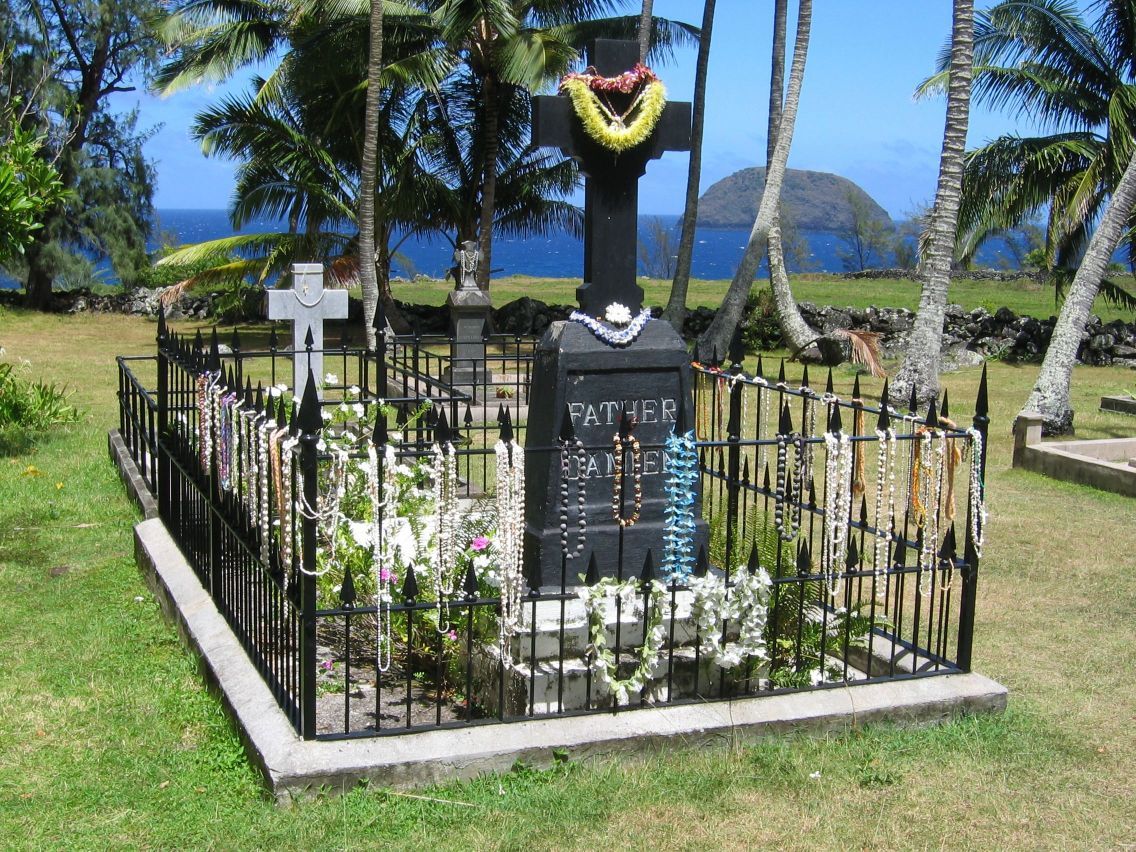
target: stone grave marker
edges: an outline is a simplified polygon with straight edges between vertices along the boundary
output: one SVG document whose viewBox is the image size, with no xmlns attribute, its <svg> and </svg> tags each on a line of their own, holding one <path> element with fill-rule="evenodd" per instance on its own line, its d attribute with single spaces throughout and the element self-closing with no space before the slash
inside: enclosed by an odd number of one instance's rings
<svg viewBox="0 0 1136 852">
<path fill-rule="evenodd" d="M 488 330 L 491 306 L 490 294 L 477 288 L 475 277 L 481 258 L 475 242 L 467 239 L 454 253 L 456 286 L 447 299 L 450 315 L 450 364 L 445 378 L 455 387 L 477 400 L 480 384 L 492 381 L 492 376 L 486 376 L 486 351 L 484 335 Z"/>
<path fill-rule="evenodd" d="M 271 320 L 287 319 L 293 322 L 293 393 L 297 399 L 302 399 L 309 372 L 319 380 L 323 375 L 323 324 L 325 319 L 346 319 L 348 315 L 348 294 L 346 290 L 325 290 L 323 286 L 323 265 L 316 263 L 297 263 L 292 266 L 293 289 L 274 289 L 267 292 L 267 316 Z M 312 339 L 312 351 L 308 354 L 306 342 L 309 331 Z"/>
<path fill-rule="evenodd" d="M 668 102 L 651 136 L 633 148 L 615 154 L 587 135 L 569 97 L 561 95 L 534 98 L 533 144 L 558 148 L 578 161 L 585 176 L 584 279 L 576 294 L 587 321 L 554 322 L 536 349 L 527 430 L 526 572 L 543 587 L 559 589 L 562 579 L 560 548 L 560 455 L 545 449 L 556 445 L 565 412 L 569 412 L 575 434 L 587 448 L 585 479 L 587 538 L 584 551 L 569 562 L 562 578 L 566 585 L 577 585 L 594 551 L 601 575 L 616 574 L 621 531 L 612 507 L 616 468 L 615 440 L 624 412 L 637 418 L 633 433 L 641 445 L 642 510 L 638 522 L 622 529 L 623 576 L 638 575 L 649 548 L 659 563 L 664 535 L 665 479 L 663 442 L 677 424 L 689 430 L 694 423 L 689 356 L 681 338 L 666 321 L 648 321 L 632 340 L 622 339 L 642 307 L 643 292 L 636 282 L 637 230 L 637 186 L 648 162 L 668 150 L 689 150 L 690 104 Z M 588 64 L 605 77 L 616 76 L 637 64 L 639 46 L 634 42 L 599 40 L 589 49 Z M 632 456 L 626 452 L 623 491 L 627 514 L 631 514 L 633 498 Z M 572 481 L 568 525 L 575 543 L 577 484 Z M 580 465 L 574 457 L 569 463 L 569 476 L 575 479 Z M 630 310 L 609 312 L 608 307 L 617 304 Z M 602 319 L 611 312 L 615 323 Z"/>
</svg>

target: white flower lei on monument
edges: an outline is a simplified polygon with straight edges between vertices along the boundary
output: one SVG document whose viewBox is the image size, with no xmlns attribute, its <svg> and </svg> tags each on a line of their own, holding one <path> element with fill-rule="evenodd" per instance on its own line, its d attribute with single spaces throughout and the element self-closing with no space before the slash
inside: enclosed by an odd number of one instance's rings
<svg viewBox="0 0 1136 852">
<path fill-rule="evenodd" d="M 736 575 L 737 579 L 732 589 L 727 586 L 723 577 L 708 573 L 702 577 L 693 577 L 687 582 L 693 593 L 692 616 L 699 630 L 699 647 L 701 655 L 724 669 L 735 668 L 749 657 L 764 661 L 769 659 L 765 638 L 770 592 L 773 582 L 765 569 L 760 567 L 751 574 L 745 567 L 740 567 Z M 722 642 L 722 628 L 725 621 L 736 621 L 739 625 L 739 636 L 736 642 Z"/>
<path fill-rule="evenodd" d="M 512 658 L 508 651 L 509 641 L 523 627 L 523 609 L 521 605 L 524 588 L 522 568 L 523 560 L 523 517 L 525 501 L 524 460 L 523 448 L 514 440 L 507 443 L 499 439 L 494 448 L 496 459 L 496 487 L 497 541 L 493 544 L 499 555 L 499 566 L 501 613 L 498 622 L 500 658 L 506 666 L 510 666 Z"/>
<path fill-rule="evenodd" d="M 664 621 L 670 615 L 670 603 L 666 588 L 660 580 L 652 580 L 646 585 L 648 601 L 643 642 L 638 652 L 638 664 L 628 678 L 618 678 L 618 662 L 607 641 L 606 631 L 609 601 L 621 600 L 621 611 L 630 611 L 635 618 L 643 614 L 643 583 L 635 578 L 622 581 L 609 577 L 600 579 L 595 585 L 583 588 L 578 593 L 583 602 L 589 621 L 590 643 L 588 649 L 592 654 L 591 666 L 601 680 L 612 689 L 617 704 L 626 703 L 630 694 L 641 691 L 650 679 L 659 662 L 665 631 Z"/>
<path fill-rule="evenodd" d="M 632 320 L 629 308 L 619 303 L 613 303 L 605 309 L 604 320 L 612 326 L 605 325 L 602 321 L 578 310 L 574 310 L 569 316 L 569 320 L 584 325 L 600 340 L 612 346 L 619 347 L 626 346 L 635 341 L 652 317 L 650 310 L 645 308 Z"/>
<path fill-rule="evenodd" d="M 842 431 L 837 434 L 826 432 L 824 436 L 826 447 L 826 505 L 824 513 L 824 533 L 822 563 L 828 595 L 834 598 L 840 594 L 842 583 L 841 574 L 852 499 L 852 469 L 853 455 L 851 442 L 848 435 Z"/>
</svg>

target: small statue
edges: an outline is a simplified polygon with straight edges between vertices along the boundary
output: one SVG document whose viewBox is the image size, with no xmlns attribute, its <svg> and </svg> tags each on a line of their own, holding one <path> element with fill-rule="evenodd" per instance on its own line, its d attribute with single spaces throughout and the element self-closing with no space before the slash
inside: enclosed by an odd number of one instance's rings
<svg viewBox="0 0 1136 852">
<path fill-rule="evenodd" d="M 464 240 L 454 254 L 454 260 L 456 264 L 453 271 L 459 290 L 466 290 L 477 289 L 476 274 L 480 258 L 480 254 L 475 240 Z"/>
</svg>

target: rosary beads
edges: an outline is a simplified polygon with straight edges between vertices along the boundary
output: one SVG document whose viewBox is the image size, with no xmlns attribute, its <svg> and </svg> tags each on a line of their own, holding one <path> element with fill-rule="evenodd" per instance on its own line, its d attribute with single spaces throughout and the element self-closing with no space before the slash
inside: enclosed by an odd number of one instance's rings
<svg viewBox="0 0 1136 852">
<path fill-rule="evenodd" d="M 614 472 L 612 507 L 612 516 L 622 528 L 632 527 L 639 519 L 642 507 L 642 456 L 639 439 L 630 434 L 626 439 L 617 432 L 613 439 L 614 453 Z M 633 497 L 633 509 L 630 517 L 623 517 L 624 442 L 629 443 L 632 459 Z"/>
</svg>

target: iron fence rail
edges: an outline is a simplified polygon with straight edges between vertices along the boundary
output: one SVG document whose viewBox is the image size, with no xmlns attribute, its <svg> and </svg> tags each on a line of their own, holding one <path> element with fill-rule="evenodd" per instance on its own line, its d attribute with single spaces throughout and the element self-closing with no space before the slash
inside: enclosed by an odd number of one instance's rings
<svg viewBox="0 0 1136 852">
<path fill-rule="evenodd" d="M 868 405 L 856 389 L 848 400 L 809 387 L 807 370 L 799 383 L 743 373 L 739 365 L 694 365 L 698 474 L 708 538 L 692 576 L 669 576 L 650 554 L 645 565 L 624 564 L 622 541 L 614 553 L 594 553 L 588 566 L 562 551 L 559 585 L 526 578 L 520 603 L 522 628 L 501 639 L 502 595 L 474 565 L 468 548 L 443 589 L 431 564 L 401 564 L 385 599 L 378 595 L 382 565 L 328 562 L 326 518 L 321 515 L 335 458 L 325 443 L 325 419 L 349 398 L 364 410 L 380 467 L 390 444 L 399 466 L 433 458 L 435 443 L 454 444 L 463 519 L 478 517 L 481 498 L 491 498 L 497 440 L 523 433 L 533 345 L 517 338 L 486 339 L 490 367 L 477 385 L 448 385 L 448 338 L 379 337 L 376 350 L 329 349 L 337 380 L 325 383 L 325 401 L 291 402 L 269 390 L 290 373 L 290 357 L 274 340 L 260 350 L 173 334 L 161 323 L 156 356 L 118 359 L 120 419 L 125 444 L 158 500 L 160 515 L 299 734 L 309 739 L 375 736 L 546 716 L 625 711 L 641 704 L 682 703 L 969 671 L 971 662 L 982 519 L 971 516 L 982 501 L 988 424 L 985 375 L 970 426 L 951 422 L 946 398 L 921 417 L 890 404 Z M 705 578 L 717 578 L 732 596 L 759 567 L 770 575 L 762 629 L 764 660 L 751 654 L 732 666 L 715 665 L 748 626 L 738 612 L 708 629 L 698 610 Z M 211 377 L 235 406 L 229 416 L 248 444 L 225 471 L 203 443 L 198 396 L 203 375 Z M 822 459 L 836 434 L 845 434 L 860 490 L 833 522 L 835 486 Z M 882 515 L 868 480 L 879 479 L 889 440 L 900 465 L 890 484 L 901 496 L 894 520 Z M 955 461 L 930 491 L 917 492 L 915 482 L 929 434 Z M 600 617 L 583 600 L 602 575 L 638 582 Z M 797 494 L 785 489 L 786 446 L 816 458 Z M 276 445 L 289 455 L 287 483 L 270 480 L 265 460 Z M 660 638 L 648 676 L 635 681 L 649 636 Z M 525 448 L 527 464 L 565 451 L 558 446 Z M 917 493 L 933 495 L 935 523 L 920 515 Z M 359 440 L 351 464 L 370 464 Z M 152 370 L 157 380 L 151 389 L 137 374 Z M 841 545 L 836 551 L 825 538 L 838 528 Z M 622 697 L 620 683 L 630 677 L 635 687 Z M 787 513 L 798 527 L 786 535 Z M 597 647 L 609 650 L 605 669 Z"/>
</svg>

